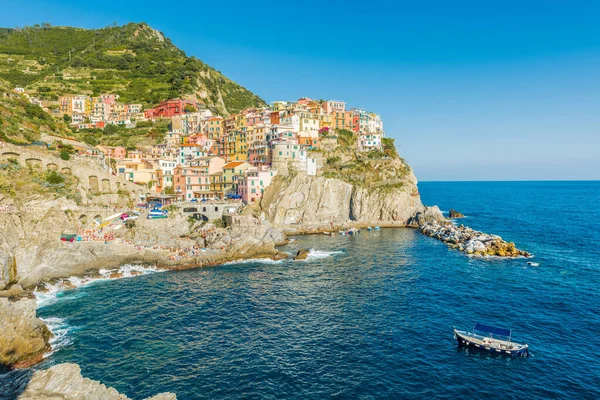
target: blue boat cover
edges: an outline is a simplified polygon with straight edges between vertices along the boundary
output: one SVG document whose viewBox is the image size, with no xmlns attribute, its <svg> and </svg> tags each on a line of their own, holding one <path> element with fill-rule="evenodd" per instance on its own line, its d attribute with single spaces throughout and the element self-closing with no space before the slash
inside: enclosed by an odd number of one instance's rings
<svg viewBox="0 0 600 400">
<path fill-rule="evenodd" d="M 499 328 L 486 325 L 478 323 L 476 323 L 474 329 L 476 331 L 488 333 L 490 334 L 508 337 L 512 336 L 511 335 L 511 330 L 509 329 Z"/>
</svg>

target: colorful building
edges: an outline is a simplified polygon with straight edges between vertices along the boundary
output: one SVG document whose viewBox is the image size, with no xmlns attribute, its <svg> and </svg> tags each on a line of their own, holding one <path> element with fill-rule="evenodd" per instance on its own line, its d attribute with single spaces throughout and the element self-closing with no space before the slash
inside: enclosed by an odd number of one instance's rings
<svg viewBox="0 0 600 400">
<path fill-rule="evenodd" d="M 246 174 L 239 179 L 237 193 L 242 196 L 242 200 L 246 203 L 252 203 L 260 200 L 264 192 L 265 188 L 269 186 L 277 173 L 278 172 L 267 167 L 253 167 L 247 169 Z"/>
</svg>

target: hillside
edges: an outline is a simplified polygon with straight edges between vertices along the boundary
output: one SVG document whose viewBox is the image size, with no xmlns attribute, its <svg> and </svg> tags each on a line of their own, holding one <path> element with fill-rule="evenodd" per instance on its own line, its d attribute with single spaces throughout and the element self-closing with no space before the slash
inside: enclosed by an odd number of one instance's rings
<svg viewBox="0 0 600 400">
<path fill-rule="evenodd" d="M 244 108 L 265 105 L 264 101 L 252 93 L 194 57 L 189 57 L 160 32 L 153 29 L 144 23 L 131 23 L 126 25 L 91 30 L 69 27 L 52 27 L 46 24 L 14 29 L 0 28 L 0 77 L 17 86 L 22 86 L 44 99 L 51 100 L 68 93 L 83 93 L 94 95 L 105 93 L 119 93 L 121 102 L 141 102 L 147 107 L 169 98 L 182 97 L 194 97 L 203 102 L 211 109 L 221 114 L 234 113 Z"/>
<path fill-rule="evenodd" d="M 13 94 L 9 83 L 0 78 L 0 140 L 16 144 L 27 144 L 40 139 L 42 132 L 63 135 L 67 133 L 66 128 L 63 124 L 56 121 L 38 105 L 31 104 L 24 96 Z"/>
</svg>

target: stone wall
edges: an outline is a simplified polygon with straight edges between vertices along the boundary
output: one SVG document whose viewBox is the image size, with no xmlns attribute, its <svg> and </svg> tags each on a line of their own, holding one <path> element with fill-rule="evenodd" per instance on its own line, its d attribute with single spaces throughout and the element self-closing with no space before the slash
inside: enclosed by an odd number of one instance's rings
<svg viewBox="0 0 600 400">
<path fill-rule="evenodd" d="M 130 192 L 134 192 L 139 195 L 145 195 L 151 191 L 145 187 L 140 186 L 113 175 L 103 168 L 98 159 L 79 156 L 74 156 L 69 160 L 62 160 L 56 155 L 40 148 L 17 146 L 10 144 L 4 144 L 0 149 L 0 163 L 6 162 L 10 159 L 16 159 L 21 165 L 56 171 L 61 173 L 75 176 L 79 181 L 83 188 L 93 193 L 115 193 L 122 189 Z"/>
</svg>

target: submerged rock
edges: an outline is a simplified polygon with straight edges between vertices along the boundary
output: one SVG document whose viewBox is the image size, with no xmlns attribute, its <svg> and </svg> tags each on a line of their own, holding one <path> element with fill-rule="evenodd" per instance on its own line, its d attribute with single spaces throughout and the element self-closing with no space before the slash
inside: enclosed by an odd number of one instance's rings
<svg viewBox="0 0 600 400">
<path fill-rule="evenodd" d="M 450 209 L 449 214 L 449 218 L 454 219 L 460 218 L 464 218 L 464 214 L 461 213 L 453 209 Z"/>
<path fill-rule="evenodd" d="M 22 394 L 19 396 L 19 400 L 50 399 L 58 399 L 71 400 L 82 399 L 125 400 L 130 399 L 123 394 L 121 394 L 114 388 L 108 387 L 101 383 L 82 376 L 80 367 L 77 364 L 65 363 L 56 365 L 46 370 L 38 371 L 34 373 Z M 176 395 L 172 393 L 163 393 L 147 399 L 148 400 L 176 400 Z"/>
<path fill-rule="evenodd" d="M 29 299 L 22 299 L 15 302 L 11 302 L 5 298 L 0 298 L 0 367 L 7 368 L 24 368 L 38 363 L 43 357 L 44 353 L 50 350 L 49 339 L 53 336 L 42 320 L 36 318 L 36 304 L 35 300 Z"/>
</svg>

